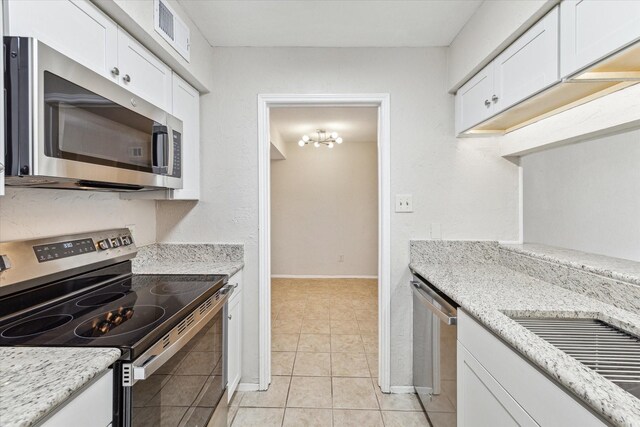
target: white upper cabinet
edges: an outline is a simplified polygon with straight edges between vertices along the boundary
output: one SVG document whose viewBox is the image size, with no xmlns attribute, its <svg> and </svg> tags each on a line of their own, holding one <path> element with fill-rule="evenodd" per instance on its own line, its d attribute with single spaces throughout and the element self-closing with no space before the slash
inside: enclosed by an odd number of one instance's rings
<svg viewBox="0 0 640 427">
<path fill-rule="evenodd" d="M 159 60 L 138 42 L 122 29 L 118 27 L 118 63 L 120 83 L 132 92 L 164 110 L 171 112 L 172 70 Z"/>
<path fill-rule="evenodd" d="M 488 65 L 458 90 L 455 99 L 456 119 L 456 133 L 459 133 L 488 118 L 494 114 L 494 104 L 491 99 L 494 93 L 494 75 L 493 68 L 494 64 L 493 62 Z"/>
<path fill-rule="evenodd" d="M 494 61 L 494 93 L 491 100 L 496 104 L 495 114 L 521 101 L 555 83 L 559 80 L 559 11 L 556 7 L 499 55 Z"/>
<path fill-rule="evenodd" d="M 183 165 L 190 165 L 182 169 L 183 177 L 183 189 L 179 190 L 173 190 L 172 195 L 172 199 L 195 200 L 199 199 L 200 193 L 200 175 L 199 160 L 200 144 L 199 121 L 199 92 L 174 73 L 173 78 L 172 114 L 183 122 L 182 145 L 182 157 Z"/>
<path fill-rule="evenodd" d="M 640 38 L 640 1 L 619 0 L 564 0 L 561 4 L 561 75 L 566 77 L 599 60 Z"/>
<path fill-rule="evenodd" d="M 57 1 L 45 0 L 5 0 L 6 22 L 5 34 L 15 36 L 36 37 L 46 44 L 93 70 L 111 79 L 118 78 L 112 72 L 113 68 L 117 66 L 117 50 L 118 36 L 117 25 L 103 13 L 87 1 L 81 0 L 72 1 L 68 0 Z"/>
</svg>

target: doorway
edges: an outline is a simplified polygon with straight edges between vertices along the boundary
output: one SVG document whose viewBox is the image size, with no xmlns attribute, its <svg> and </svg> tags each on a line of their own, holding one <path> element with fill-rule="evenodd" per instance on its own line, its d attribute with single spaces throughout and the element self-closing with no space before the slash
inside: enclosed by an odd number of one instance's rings
<svg viewBox="0 0 640 427">
<path fill-rule="evenodd" d="M 259 249 L 260 253 L 259 280 L 259 352 L 260 356 L 259 377 L 259 390 L 266 390 L 271 382 L 272 314 L 271 300 L 272 282 L 271 268 L 272 264 L 271 191 L 271 140 L 270 117 L 272 109 L 281 108 L 307 108 L 320 107 L 343 108 L 374 108 L 377 115 L 377 203 L 377 279 L 373 281 L 374 290 L 377 295 L 377 368 L 373 370 L 378 374 L 377 380 L 382 392 L 389 392 L 389 383 L 390 347 L 389 343 L 390 317 L 390 190 L 389 175 L 390 171 L 389 100 L 388 94 L 374 94 L 370 95 L 260 95 L 258 101 L 259 127 L 259 198 L 260 224 Z M 358 292 L 367 293 L 367 284 L 361 284 Z M 319 285 L 315 288 L 320 289 L 324 286 L 333 290 L 332 284 Z M 319 150 L 312 147 L 297 147 L 303 149 Z"/>
</svg>

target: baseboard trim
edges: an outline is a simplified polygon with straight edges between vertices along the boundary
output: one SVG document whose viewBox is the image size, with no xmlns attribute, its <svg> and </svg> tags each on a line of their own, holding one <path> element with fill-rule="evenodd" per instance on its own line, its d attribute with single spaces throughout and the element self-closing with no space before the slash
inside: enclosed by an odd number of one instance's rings
<svg viewBox="0 0 640 427">
<path fill-rule="evenodd" d="M 280 278 L 303 279 L 377 279 L 377 276 L 357 275 L 271 275 L 271 279 Z"/>
<path fill-rule="evenodd" d="M 258 391 L 259 389 L 259 384 L 257 383 L 239 383 L 236 389 L 236 391 L 243 392 L 254 391 Z"/>
<path fill-rule="evenodd" d="M 413 386 L 390 386 L 390 392 L 393 394 L 411 394 L 415 393 L 415 390 Z"/>
</svg>

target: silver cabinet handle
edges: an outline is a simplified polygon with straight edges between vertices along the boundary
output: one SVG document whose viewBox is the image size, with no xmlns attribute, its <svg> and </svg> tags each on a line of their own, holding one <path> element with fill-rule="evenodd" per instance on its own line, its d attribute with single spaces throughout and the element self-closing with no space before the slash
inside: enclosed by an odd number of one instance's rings
<svg viewBox="0 0 640 427">
<path fill-rule="evenodd" d="M 127 83 L 130 83 L 131 81 L 131 77 L 127 74 L 126 73 L 123 77 L 123 81 Z"/>
<path fill-rule="evenodd" d="M 421 282 L 417 281 L 413 281 L 411 282 L 414 295 L 418 297 L 421 303 L 442 321 L 448 325 L 457 325 L 457 312 L 456 308 L 452 306 L 439 295 L 427 286 L 422 286 Z M 441 306 L 439 308 L 436 304 Z"/>
<path fill-rule="evenodd" d="M 492 97 L 492 101 L 495 103 L 499 100 L 498 96 L 494 94 Z"/>
<path fill-rule="evenodd" d="M 118 67 L 113 67 L 111 70 L 112 75 L 117 76 L 120 74 L 120 71 Z"/>
<path fill-rule="evenodd" d="M 484 104 L 487 108 L 488 107 L 492 104 L 491 103 L 487 98 L 484 102 Z"/>
<path fill-rule="evenodd" d="M 232 319 L 232 315 L 228 315 L 228 319 L 231 320 Z"/>
</svg>

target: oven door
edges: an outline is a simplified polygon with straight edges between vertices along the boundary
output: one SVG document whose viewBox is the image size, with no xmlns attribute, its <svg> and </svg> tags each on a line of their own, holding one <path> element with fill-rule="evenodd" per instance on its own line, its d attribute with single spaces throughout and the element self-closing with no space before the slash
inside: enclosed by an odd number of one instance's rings
<svg viewBox="0 0 640 427">
<path fill-rule="evenodd" d="M 24 176 L 37 176 L 54 183 L 70 182 L 78 186 L 106 188 L 105 183 L 119 184 L 121 189 L 158 188 L 182 188 L 181 145 L 182 123 L 163 110 L 135 96 L 124 88 L 65 56 L 36 39 L 17 37 L 5 37 L 5 51 L 17 52 L 6 57 L 9 63 L 5 72 L 7 112 L 7 165 L 8 185 L 32 184 L 38 181 L 33 178 L 23 180 Z"/>
<path fill-rule="evenodd" d="M 227 357 L 226 341 L 227 325 L 227 302 L 230 291 L 226 287 L 211 297 L 214 301 L 211 306 L 208 301 L 202 304 L 197 310 L 186 317 L 184 321 L 132 363 L 129 368 L 125 365 L 124 373 L 132 377 L 132 385 L 124 388 L 123 426 L 159 426 L 167 427 L 180 426 L 226 426 L 227 399 L 226 394 L 227 377 L 226 373 Z"/>
</svg>

